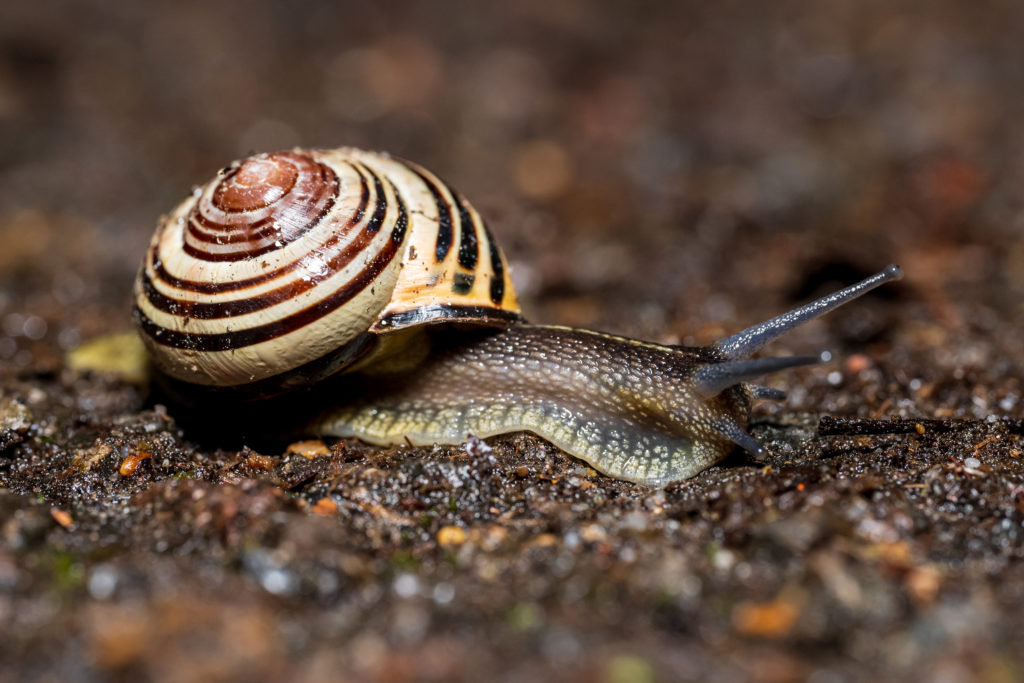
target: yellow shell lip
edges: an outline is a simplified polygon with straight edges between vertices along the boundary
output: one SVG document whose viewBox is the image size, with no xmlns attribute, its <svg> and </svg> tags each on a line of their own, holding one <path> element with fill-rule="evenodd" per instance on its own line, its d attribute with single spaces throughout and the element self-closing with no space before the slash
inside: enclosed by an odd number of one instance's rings
<svg viewBox="0 0 1024 683">
<path fill-rule="evenodd" d="M 377 320 L 370 330 L 376 332 L 393 331 L 419 325 L 458 322 L 477 323 L 482 325 L 499 327 L 525 321 L 519 311 L 508 311 L 489 307 L 445 304 L 433 304 L 427 306 L 400 312 L 392 313 Z"/>
</svg>

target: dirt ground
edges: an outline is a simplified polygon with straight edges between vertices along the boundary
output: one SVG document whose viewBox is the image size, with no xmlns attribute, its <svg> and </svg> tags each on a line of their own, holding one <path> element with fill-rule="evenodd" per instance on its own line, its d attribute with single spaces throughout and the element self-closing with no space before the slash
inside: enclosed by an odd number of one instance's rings
<svg viewBox="0 0 1024 683">
<path fill-rule="evenodd" d="M 230 3 L 43 2 L 0 4 L 0 679 L 23 681 L 435 680 L 1014 681 L 1024 679 L 1024 214 L 1024 5 L 999 1 L 646 2 Z M 64 354 L 94 336 L 130 329 L 130 285 L 158 216 L 233 158 L 297 145 L 381 148 L 431 167 L 472 199 L 505 249 L 529 319 L 592 328 L 668 343 L 705 344 L 896 262 L 907 277 L 772 343 L 768 355 L 832 350 L 837 361 L 776 377 L 788 400 L 756 407 L 751 431 L 771 452 L 761 461 L 739 452 L 694 478 L 657 491 L 608 479 L 532 435 L 515 434 L 461 447 L 376 448 L 350 440 L 291 446 L 290 439 L 257 439 L 114 374 L 69 370 Z"/>
</svg>

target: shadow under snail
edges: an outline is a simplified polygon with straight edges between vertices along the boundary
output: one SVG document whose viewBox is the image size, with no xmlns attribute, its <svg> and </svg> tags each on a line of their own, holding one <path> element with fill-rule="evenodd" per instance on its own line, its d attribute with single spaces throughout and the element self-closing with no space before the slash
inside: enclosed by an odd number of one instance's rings
<svg viewBox="0 0 1024 683">
<path fill-rule="evenodd" d="M 474 207 L 426 168 L 382 154 L 342 148 L 259 154 L 230 165 L 161 220 L 136 281 L 134 317 L 157 370 L 172 384 L 253 397 L 274 395 L 347 373 L 313 430 L 324 436 L 355 437 L 374 444 L 459 444 L 470 434 L 482 437 L 520 431 L 531 431 L 610 476 L 656 487 L 691 477 L 725 457 L 737 445 L 756 455 L 764 450 L 745 430 L 754 399 L 784 399 L 783 392 L 746 382 L 771 372 L 819 362 L 821 357 L 750 358 L 763 345 L 790 329 L 902 275 L 895 265 L 863 281 L 705 347 L 664 346 L 580 329 L 524 323 L 503 256 Z"/>
</svg>

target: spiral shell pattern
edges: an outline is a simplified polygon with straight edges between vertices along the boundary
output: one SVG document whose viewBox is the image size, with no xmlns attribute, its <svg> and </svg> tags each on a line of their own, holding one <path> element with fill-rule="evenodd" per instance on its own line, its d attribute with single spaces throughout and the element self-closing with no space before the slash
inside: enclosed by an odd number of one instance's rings
<svg viewBox="0 0 1024 683">
<path fill-rule="evenodd" d="M 171 377 L 189 383 L 214 386 L 267 385 L 282 387 L 316 381 L 372 354 L 378 336 L 413 325 L 453 320 L 505 325 L 520 316 L 504 258 L 478 214 L 462 197 L 424 168 L 379 154 L 343 147 L 335 150 L 303 150 L 257 155 L 233 164 L 179 205 L 159 226 L 135 285 L 135 318 L 158 368 Z"/>
</svg>

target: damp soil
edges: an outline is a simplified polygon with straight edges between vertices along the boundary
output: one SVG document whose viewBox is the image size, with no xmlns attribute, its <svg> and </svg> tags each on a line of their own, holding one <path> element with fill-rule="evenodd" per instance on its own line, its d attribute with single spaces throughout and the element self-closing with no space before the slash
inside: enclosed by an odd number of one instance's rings
<svg viewBox="0 0 1024 683">
<path fill-rule="evenodd" d="M 133 3 L 6 4 L 0 10 L 0 645 L 0 679 L 41 681 L 504 680 L 702 681 L 1019 680 L 1024 676 L 1024 283 L 1021 93 L 1015 82 L 1024 14 L 1003 3 L 828 2 L 806 6 L 755 3 L 525 3 L 487 11 L 468 1 L 431 13 L 416 4 L 319 6 L 300 16 L 268 2 L 246 3 L 244 14 L 198 2 L 144 10 Z M 386 148 L 438 170 L 488 216 L 532 321 L 585 326 L 667 343 L 704 344 L 896 262 L 907 276 L 770 345 L 768 355 L 832 350 L 836 361 L 773 378 L 788 399 L 756 406 L 749 430 L 769 451 L 758 460 L 739 451 L 692 479 L 657 490 L 612 480 L 528 433 L 433 448 L 375 447 L 355 441 L 256 437 L 208 407 L 199 413 L 115 372 L 71 370 L 65 354 L 90 337 L 128 329 L 131 280 L 157 216 L 225 163 L 251 149 L 277 149 L 296 144 Z"/>
</svg>

